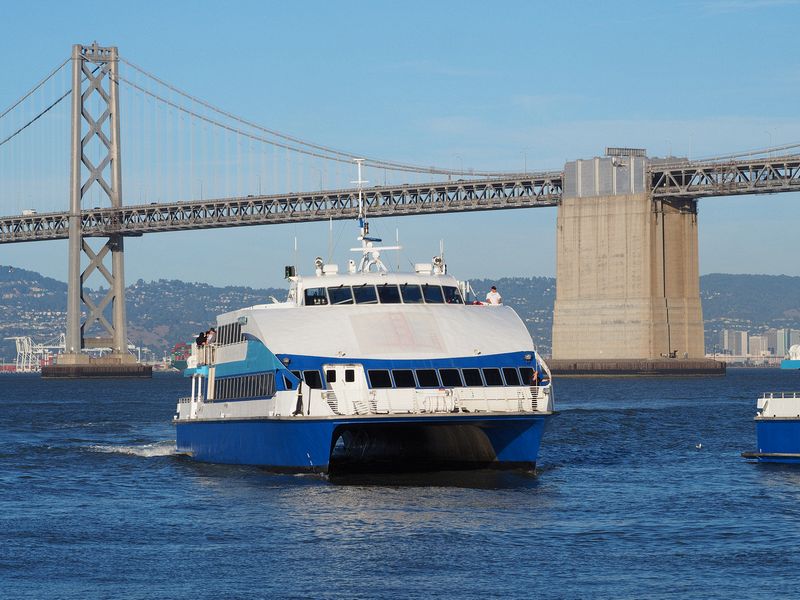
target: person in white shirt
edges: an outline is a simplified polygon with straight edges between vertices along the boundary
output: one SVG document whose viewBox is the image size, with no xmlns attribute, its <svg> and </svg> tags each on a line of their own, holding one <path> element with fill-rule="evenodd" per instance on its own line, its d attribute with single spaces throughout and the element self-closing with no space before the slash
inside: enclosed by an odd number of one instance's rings
<svg viewBox="0 0 800 600">
<path fill-rule="evenodd" d="M 486 302 L 491 305 L 498 305 L 502 304 L 502 297 L 497 291 L 496 287 L 492 286 L 490 291 L 486 297 Z"/>
</svg>

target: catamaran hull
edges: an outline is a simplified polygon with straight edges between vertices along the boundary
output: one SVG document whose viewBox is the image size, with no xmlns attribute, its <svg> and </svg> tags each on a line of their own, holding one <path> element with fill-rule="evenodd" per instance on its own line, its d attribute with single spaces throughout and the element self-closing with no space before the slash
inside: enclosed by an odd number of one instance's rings
<svg viewBox="0 0 800 600">
<path fill-rule="evenodd" d="M 792 463 L 800 463 L 800 419 L 790 418 L 762 418 L 756 420 L 757 442 L 758 451 L 742 453 L 745 458 L 754 458 L 761 462 Z"/>
<path fill-rule="evenodd" d="M 176 421 L 176 443 L 178 452 L 188 454 L 198 461 L 231 464 L 256 465 L 278 471 L 297 472 L 308 471 L 324 473 L 341 470 L 403 470 L 501 468 L 533 469 L 536 463 L 547 414 L 475 415 L 458 414 L 445 416 L 316 418 L 271 418 Z"/>
</svg>

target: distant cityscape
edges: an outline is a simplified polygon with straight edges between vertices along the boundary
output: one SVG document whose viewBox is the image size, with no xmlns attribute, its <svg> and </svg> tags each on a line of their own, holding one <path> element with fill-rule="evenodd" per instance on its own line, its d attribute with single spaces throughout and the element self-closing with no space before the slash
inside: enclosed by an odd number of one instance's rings
<svg viewBox="0 0 800 600">
<path fill-rule="evenodd" d="M 760 333 L 751 333 L 745 330 L 729 329 L 723 329 L 719 334 L 718 346 L 715 346 L 713 354 L 717 357 L 721 356 L 731 358 L 726 362 L 738 362 L 758 364 L 774 362 L 785 357 L 792 346 L 800 344 L 800 330 L 787 328 L 769 329 Z"/>
</svg>

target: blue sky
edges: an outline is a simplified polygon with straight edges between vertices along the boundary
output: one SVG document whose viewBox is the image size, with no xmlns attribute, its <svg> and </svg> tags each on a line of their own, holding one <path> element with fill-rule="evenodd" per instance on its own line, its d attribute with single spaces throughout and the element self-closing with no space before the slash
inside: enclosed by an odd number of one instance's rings
<svg viewBox="0 0 800 600">
<path fill-rule="evenodd" d="M 566 160 L 601 155 L 606 146 L 645 147 L 651 156 L 680 155 L 696 158 L 800 141 L 800 67 L 797 62 L 800 3 L 787 0 L 691 2 L 226 2 L 41 2 L 30 4 L 4 2 L 0 38 L 5 67 L 0 75 L 0 110 L 5 109 L 68 54 L 73 43 L 116 45 L 123 56 L 177 86 L 245 118 L 304 139 L 374 157 L 454 168 L 529 170 L 561 169 Z M 293 238 L 298 237 L 300 271 L 309 271 L 314 256 L 328 253 L 328 223 L 150 235 L 126 241 L 126 280 L 169 278 L 251 286 L 282 285 L 283 265 L 294 261 Z M 432 257 L 443 238 L 451 271 L 461 277 L 555 275 L 555 209 L 528 210 L 375 220 L 373 229 L 393 240 L 399 228 L 404 264 Z M 700 272 L 800 274 L 796 251 L 800 193 L 706 200 L 700 202 Z M 0 263 L 37 270 L 62 280 L 66 278 L 65 242 L 0 246 Z M 334 223 L 335 259 L 342 263 L 356 231 L 351 223 Z M 1 214 L 18 213 L 20 200 L 2 198 Z M 125 188 L 128 203 L 136 203 L 134 183 Z"/>
</svg>

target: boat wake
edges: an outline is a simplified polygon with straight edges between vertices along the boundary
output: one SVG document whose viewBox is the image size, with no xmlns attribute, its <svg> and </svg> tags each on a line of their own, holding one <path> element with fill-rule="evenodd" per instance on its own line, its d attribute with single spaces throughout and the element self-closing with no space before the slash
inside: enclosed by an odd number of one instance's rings
<svg viewBox="0 0 800 600">
<path fill-rule="evenodd" d="M 167 456 L 177 454 L 174 440 L 145 444 L 123 445 L 93 445 L 89 447 L 94 452 L 124 454 L 149 458 L 156 457 Z"/>
</svg>

